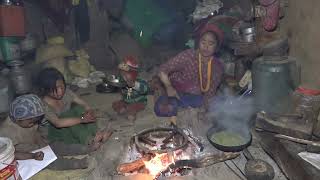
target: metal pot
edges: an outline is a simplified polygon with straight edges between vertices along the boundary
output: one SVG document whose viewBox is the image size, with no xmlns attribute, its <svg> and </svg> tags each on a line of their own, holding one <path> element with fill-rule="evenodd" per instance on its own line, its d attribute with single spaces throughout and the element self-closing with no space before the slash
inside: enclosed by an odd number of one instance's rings
<svg viewBox="0 0 320 180">
<path fill-rule="evenodd" d="M 252 71 L 253 95 L 255 103 L 255 107 L 257 111 L 264 111 L 268 113 L 282 113 L 287 111 L 290 106 L 291 102 L 291 98 L 290 94 L 296 89 L 299 84 L 300 80 L 300 74 L 301 70 L 300 66 L 295 58 L 291 57 L 264 56 L 263 56 L 253 61 Z"/>
<path fill-rule="evenodd" d="M 256 32 L 255 27 L 246 27 L 241 29 L 241 34 L 245 34 L 243 35 L 250 34 L 256 34 Z"/>
<path fill-rule="evenodd" d="M 240 29 L 240 34 L 243 42 L 247 42 L 250 43 L 255 41 L 256 37 L 256 32 L 255 27 L 244 27 Z"/>
<path fill-rule="evenodd" d="M 241 132 L 236 132 L 240 135 L 245 139 L 245 143 L 241 144 L 243 145 L 233 146 L 228 146 L 222 145 L 217 143 L 212 140 L 212 135 L 219 132 L 226 130 L 225 128 L 217 127 L 213 127 L 209 129 L 207 133 L 207 138 L 208 140 L 213 146 L 222 151 L 229 152 L 238 152 L 243 150 L 249 146 L 251 144 L 252 140 L 252 136 L 250 132 L 248 131 L 247 133 Z"/>
<path fill-rule="evenodd" d="M 118 91 L 119 89 L 120 88 L 111 85 L 107 83 L 103 82 L 104 83 L 101 83 L 97 85 L 96 86 L 96 92 L 101 93 L 113 93 Z"/>
<path fill-rule="evenodd" d="M 126 82 L 119 76 L 115 75 L 108 75 L 107 78 L 103 79 L 103 82 L 110 85 L 115 87 L 122 88 L 127 86 Z"/>
<path fill-rule="evenodd" d="M 25 70 L 23 66 L 25 64 L 21 61 L 17 61 L 12 61 L 7 64 L 8 65 L 10 69 L 9 78 L 15 93 L 19 95 L 20 94 L 25 94 L 30 92 L 32 87 L 31 86 L 31 78 L 27 72 Z"/>
<path fill-rule="evenodd" d="M 12 5 L 13 4 L 11 0 L 2 0 L 1 3 L 1 5 Z"/>
<path fill-rule="evenodd" d="M 250 43 L 255 42 L 256 38 L 256 35 L 254 34 L 247 34 L 242 36 L 242 41 L 245 42 Z"/>
</svg>

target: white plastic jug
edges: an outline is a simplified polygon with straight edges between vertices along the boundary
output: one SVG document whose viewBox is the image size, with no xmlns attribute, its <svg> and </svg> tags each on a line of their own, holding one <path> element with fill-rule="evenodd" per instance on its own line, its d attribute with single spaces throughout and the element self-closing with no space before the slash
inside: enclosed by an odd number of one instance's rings
<svg viewBox="0 0 320 180">
<path fill-rule="evenodd" d="M 21 179 L 17 168 L 17 162 L 14 155 L 15 149 L 12 142 L 9 138 L 4 137 L 0 137 L 0 179 L 3 180 L 19 180 Z"/>
</svg>

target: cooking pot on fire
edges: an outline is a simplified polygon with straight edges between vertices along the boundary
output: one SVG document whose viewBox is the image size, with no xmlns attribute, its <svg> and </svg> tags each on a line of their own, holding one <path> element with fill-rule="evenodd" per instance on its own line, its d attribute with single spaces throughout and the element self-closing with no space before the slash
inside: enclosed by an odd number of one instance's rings
<svg viewBox="0 0 320 180">
<path fill-rule="evenodd" d="M 207 138 L 210 143 L 216 148 L 222 151 L 229 152 L 238 152 L 243 150 L 251 144 L 252 140 L 252 136 L 248 129 L 248 131 L 233 129 L 231 130 L 220 127 L 211 127 L 207 132 Z"/>
</svg>

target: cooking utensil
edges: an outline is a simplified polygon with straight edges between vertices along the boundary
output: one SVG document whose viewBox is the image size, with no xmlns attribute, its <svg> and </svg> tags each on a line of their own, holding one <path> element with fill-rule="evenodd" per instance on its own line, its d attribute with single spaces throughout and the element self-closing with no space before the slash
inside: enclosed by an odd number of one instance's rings
<svg viewBox="0 0 320 180">
<path fill-rule="evenodd" d="M 28 93 L 32 90 L 32 86 L 30 72 L 27 71 L 24 67 L 24 62 L 19 60 L 15 60 L 7 63 L 7 64 L 10 68 L 9 78 L 13 86 L 14 90 L 15 93 L 19 95 L 20 94 L 24 94 Z"/>
<path fill-rule="evenodd" d="M 248 42 L 249 43 L 254 42 L 256 37 L 255 34 L 246 34 L 242 36 L 243 43 L 244 42 Z"/>
<path fill-rule="evenodd" d="M 226 130 L 225 128 L 217 127 L 213 127 L 208 130 L 207 135 L 208 140 L 213 146 L 222 151 L 229 152 L 237 152 L 241 151 L 250 145 L 252 140 L 252 136 L 250 132 L 248 130 L 248 133 L 239 132 L 235 132 L 242 136 L 243 139 L 245 140 L 243 144 L 241 145 L 230 146 L 222 145 L 217 143 L 212 140 L 212 135 Z"/>
<path fill-rule="evenodd" d="M 275 174 L 273 167 L 268 163 L 264 161 L 259 159 L 254 159 L 256 160 L 250 160 L 246 163 L 245 168 L 245 174 L 248 180 L 256 180 L 260 179 L 267 180 L 271 180 L 274 178 Z"/>
<path fill-rule="evenodd" d="M 107 83 L 103 83 L 105 82 L 98 84 L 96 87 L 96 92 L 101 93 L 113 93 L 118 91 L 118 88 L 111 85 Z"/>
<path fill-rule="evenodd" d="M 245 176 L 246 176 L 248 180 L 255 180 L 260 179 L 267 180 L 271 180 L 274 178 L 275 174 L 273 167 L 267 162 L 260 159 L 255 159 L 247 148 L 243 150 L 243 153 L 245 157 L 247 160 L 244 171 L 245 171 Z"/>
<path fill-rule="evenodd" d="M 103 82 L 113 86 L 116 87 L 117 87 L 121 88 L 126 87 L 126 83 L 119 77 L 121 76 L 113 75 L 109 75 L 105 78 L 107 79 L 103 79 Z"/>
<path fill-rule="evenodd" d="M 301 139 L 285 135 L 281 134 L 278 134 L 274 136 L 281 139 L 283 139 L 291 141 L 302 144 L 312 145 L 313 146 L 320 147 L 320 143 L 318 142 L 311 141 L 309 140 Z"/>
<path fill-rule="evenodd" d="M 248 34 L 255 34 L 256 32 L 255 27 L 244 27 L 246 28 L 242 28 L 240 31 L 240 33 L 245 35 Z"/>
<path fill-rule="evenodd" d="M 171 151 L 175 151 L 184 148 L 188 143 L 188 139 L 184 132 L 178 129 L 172 128 L 164 128 L 160 127 L 158 128 L 146 129 L 135 135 L 134 140 L 135 143 L 140 151 L 142 151 L 146 153 L 166 153 Z M 174 137 L 171 138 L 178 137 L 182 138 L 181 139 L 181 141 L 173 147 L 165 147 L 164 149 L 162 148 L 155 148 L 155 149 L 147 147 L 144 142 L 141 142 L 141 137 L 150 137 L 158 134 L 159 135 L 163 136 L 162 144 L 166 137 L 167 137 L 171 135 L 173 133 L 175 133 Z"/>
<path fill-rule="evenodd" d="M 242 38 L 243 43 L 244 42 L 246 42 L 250 43 L 255 41 L 256 36 L 256 32 L 255 27 L 244 27 L 240 29 L 240 34 Z"/>
</svg>

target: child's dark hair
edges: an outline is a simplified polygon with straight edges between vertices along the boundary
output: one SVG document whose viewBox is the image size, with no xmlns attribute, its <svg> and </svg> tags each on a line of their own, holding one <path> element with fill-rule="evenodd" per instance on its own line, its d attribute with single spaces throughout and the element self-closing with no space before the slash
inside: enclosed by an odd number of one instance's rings
<svg viewBox="0 0 320 180">
<path fill-rule="evenodd" d="M 51 93 L 56 91 L 56 83 L 58 80 L 62 80 L 64 84 L 65 85 L 66 85 L 64 77 L 61 72 L 54 68 L 45 68 L 39 72 L 37 80 L 38 91 L 38 95 L 42 97 L 43 97 Z"/>
</svg>

